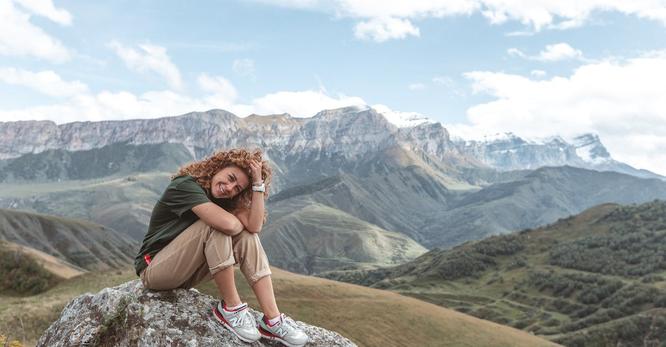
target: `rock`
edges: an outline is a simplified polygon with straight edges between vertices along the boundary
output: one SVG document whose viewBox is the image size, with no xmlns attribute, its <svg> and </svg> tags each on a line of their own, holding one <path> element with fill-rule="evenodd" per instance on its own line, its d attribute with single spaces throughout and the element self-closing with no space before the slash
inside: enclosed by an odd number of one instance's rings
<svg viewBox="0 0 666 347">
<path fill-rule="evenodd" d="M 252 344 L 245 343 L 221 325 L 213 316 L 211 308 L 217 303 L 217 299 L 200 293 L 195 289 L 180 289 L 165 291 L 153 291 L 145 289 L 139 279 L 111 288 L 106 288 L 96 294 L 85 294 L 75 298 L 64 308 L 59 319 L 52 324 L 39 339 L 37 346 L 231 346 L 277 346 L 281 344 L 262 339 Z M 337 333 L 296 321 L 296 324 L 308 334 L 310 341 L 306 346 L 355 346 L 355 344 Z M 257 320 L 261 318 L 261 312 L 250 309 Z"/>
</svg>

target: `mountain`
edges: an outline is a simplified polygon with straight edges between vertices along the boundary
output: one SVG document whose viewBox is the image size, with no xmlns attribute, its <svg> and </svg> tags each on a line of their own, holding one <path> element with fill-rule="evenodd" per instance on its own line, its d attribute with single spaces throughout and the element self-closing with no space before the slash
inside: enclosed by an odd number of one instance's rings
<svg viewBox="0 0 666 347">
<path fill-rule="evenodd" d="M 482 318 L 524 329 L 568 346 L 613 345 L 650 345 L 666 339 L 666 201 L 657 200 L 638 205 L 603 204 L 543 227 L 468 242 L 448 250 L 433 250 L 408 263 L 389 268 L 329 272 L 321 276 L 384 289 L 389 289 Z"/>
<path fill-rule="evenodd" d="M 598 135 L 589 133 L 576 136 L 568 142 L 558 136 L 552 136 L 547 138 L 526 140 L 510 132 L 488 136 L 485 136 L 483 140 L 466 140 L 454 135 L 454 142 L 460 151 L 497 170 L 513 170 L 534 169 L 545 166 L 571 166 L 600 171 L 614 171 L 644 178 L 658 178 L 664 181 L 665 177 L 646 170 L 634 168 L 624 163 L 614 160 L 601 141 Z"/>
<path fill-rule="evenodd" d="M 347 215 L 389 231 L 403 234 L 427 248 L 452 246 L 470 240 L 518 229 L 536 227 L 604 202 L 631 203 L 666 197 L 666 182 L 654 179 L 643 179 L 613 172 L 601 172 L 571 167 L 543 167 L 537 170 L 503 171 L 454 165 L 436 158 L 448 153 L 424 142 L 420 150 L 396 146 L 365 153 L 346 159 L 344 155 L 307 152 L 285 156 L 286 160 L 270 164 L 284 176 L 282 189 L 274 189 L 267 205 L 270 219 L 266 229 L 284 213 L 296 210 L 300 204 L 311 201 L 342 211 Z M 77 180 L 70 179 L 55 183 L 35 183 L 31 181 L 0 183 L 0 207 L 13 208 L 94 221 L 126 234 L 139 242 L 143 239 L 151 211 L 173 172 L 155 171 L 124 176 L 119 174 L 150 167 L 128 160 L 123 169 L 110 176 Z M 103 153 L 119 153 L 119 157 L 129 153 L 142 153 L 175 165 L 177 158 L 188 158 L 182 146 L 174 144 L 148 145 L 132 145 L 122 144 L 111 149 L 101 148 L 67 154 L 73 157 L 80 155 L 93 158 L 108 158 Z M 60 166 L 45 159 L 39 162 L 46 166 L 69 167 L 69 171 L 59 171 L 63 177 L 72 177 L 77 166 Z M 299 194 L 301 202 L 292 207 L 285 197 Z M 487 184 L 480 189 L 468 181 Z M 428 138 L 422 133 L 412 133 L 413 137 Z M 305 235 L 304 230 L 291 230 L 296 234 Z M 300 271 L 290 265 L 279 264 L 295 271 Z M 305 254 L 317 255 L 309 250 Z"/>
<path fill-rule="evenodd" d="M 602 202 L 641 202 L 664 197 L 663 181 L 567 166 L 531 168 L 553 160 L 560 164 L 571 161 L 609 163 L 608 154 L 596 137 L 581 137 L 573 146 L 556 137 L 539 146 L 510 135 L 497 141 L 494 146 L 462 144 L 439 123 L 419 120 L 400 127 L 393 124 L 381 113 L 369 107 L 349 107 L 322 111 L 311 118 L 294 118 L 286 114 L 240 118 L 226 111 L 214 110 L 160 119 L 71 123 L 58 125 L 50 122 L 0 122 L 0 156 L 8 158 L 0 161 L 0 206 L 93 221 L 123 233 L 138 241 L 143 239 L 152 209 L 177 166 L 199 159 L 215 150 L 240 146 L 262 148 L 274 172 L 267 231 L 273 222 L 308 203 L 331 212 L 319 215 L 323 218 L 346 216 L 347 222 L 367 230 L 397 232 L 426 248 L 447 247 L 489 235 L 542 225 Z M 282 223 L 300 229 L 278 232 L 287 240 L 314 235 L 294 214 Z M 299 259 L 332 259 L 332 248 L 299 249 Z M 342 266 L 353 259 L 360 261 L 352 247 L 338 253 L 340 262 L 327 260 L 328 265 Z M 332 270 L 318 266 L 279 264 L 295 271 Z M 518 155 L 506 163 L 498 153 L 511 153 L 509 146 L 515 146 Z M 335 240 L 346 232 L 341 231 L 328 241 L 340 246 Z M 319 189 L 320 185 L 339 178 L 339 182 Z M 527 166 L 532 169 L 508 170 L 517 167 Z M 283 198 L 294 194 L 301 195 L 294 199 Z"/>
<path fill-rule="evenodd" d="M 0 209 L 0 240 L 3 240 L 32 248 L 87 270 L 102 270 L 123 267 L 131 263 L 134 259 L 129 255 L 137 252 L 137 244 L 125 236 L 111 229 L 94 223 L 58 217 L 12 210 Z"/>
<path fill-rule="evenodd" d="M 299 201 L 280 205 L 279 209 L 289 211 L 289 213 L 270 223 L 262 233 L 261 239 L 271 263 L 291 271 L 309 274 L 350 266 L 360 267 L 396 265 L 413 259 L 426 252 L 425 248 L 404 234 L 388 231 L 336 209 L 311 201 Z"/>
<path fill-rule="evenodd" d="M 395 148 L 386 152 L 368 154 L 352 164 L 346 171 L 354 171 L 363 173 L 359 175 L 340 173 L 309 184 L 305 184 L 282 190 L 268 200 L 270 205 L 278 205 L 294 198 L 315 201 L 343 211 L 351 215 L 387 230 L 399 231 L 420 242 L 420 218 L 425 218 L 439 209 L 446 207 L 448 201 L 453 194 L 446 187 L 452 180 L 431 168 L 420 158 L 403 149 Z M 271 214 L 279 219 L 281 209 L 271 208 Z"/>
<path fill-rule="evenodd" d="M 542 167 L 514 181 L 494 184 L 472 193 L 459 194 L 457 199 L 450 199 L 448 209 L 441 210 L 424 220 L 421 232 L 422 244 L 428 248 L 439 247 L 450 247 L 467 241 L 526 228 L 532 228 L 554 222 L 557 219 L 581 212 L 585 209 L 599 204 L 611 202 L 623 204 L 644 202 L 656 199 L 666 199 L 666 182 L 658 179 L 644 179 L 615 172 L 601 172 L 566 166 L 560 167 Z"/>
<path fill-rule="evenodd" d="M 290 185 L 308 178 L 318 179 L 331 173 L 311 170 L 309 177 L 303 177 L 300 170 L 289 170 L 288 164 L 312 160 L 347 161 L 370 151 L 378 151 L 397 146 L 421 152 L 451 167 L 492 168 L 500 170 L 521 170 L 549 166 L 567 165 L 599 170 L 613 170 L 643 177 L 664 178 L 648 171 L 635 169 L 612 159 L 596 135 L 585 134 L 568 143 L 557 136 L 541 140 L 524 140 L 510 133 L 481 141 L 463 140 L 456 136 L 452 137 L 442 125 L 417 114 L 400 113 L 379 107 L 379 111 L 366 106 L 324 110 L 310 118 L 294 118 L 287 114 L 263 116 L 253 115 L 241 118 L 222 110 L 196 112 L 174 117 L 119 121 L 77 122 L 58 125 L 48 121 L 0 122 L 0 159 L 16 158 L 29 153 L 35 154 L 50 150 L 81 151 L 122 143 L 132 145 L 175 143 L 182 144 L 194 159 L 198 159 L 218 149 L 242 146 L 257 146 L 263 148 L 274 163 L 278 164 L 276 188 Z"/>
<path fill-rule="evenodd" d="M 125 143 L 134 145 L 164 143 L 182 143 L 195 157 L 198 151 L 208 149 L 212 146 L 223 147 L 224 133 L 230 134 L 235 130 L 238 118 L 232 114 L 221 110 L 213 110 L 203 113 L 191 113 L 183 116 L 152 119 L 144 119 L 121 121 L 77 122 L 58 125 L 49 121 L 25 121 L 0 123 L 0 158 L 13 158 L 29 153 L 39 153 L 47 150 L 58 149 L 70 151 L 78 151 L 104 147 L 116 143 Z"/>
<path fill-rule="evenodd" d="M 137 173 L 156 171 L 176 171 L 181 164 L 194 160 L 194 158 L 182 144 L 170 143 L 133 145 L 125 143 L 115 143 L 99 148 L 77 151 L 70 151 L 59 149 L 51 149 L 36 154 L 30 153 L 12 159 L 0 160 L 0 182 L 36 182 L 92 179 L 116 175 L 129 175 Z"/>
<path fill-rule="evenodd" d="M 20 182 L 0 184 L 0 208 L 7 208 L 23 210 L 64 217 L 91 221 L 100 224 L 124 234 L 137 242 L 143 240 L 153 207 L 165 188 L 168 184 L 171 173 L 152 172 L 121 177 L 111 177 L 82 180 L 68 180 L 55 183 L 49 182 L 36 183 Z"/>
</svg>

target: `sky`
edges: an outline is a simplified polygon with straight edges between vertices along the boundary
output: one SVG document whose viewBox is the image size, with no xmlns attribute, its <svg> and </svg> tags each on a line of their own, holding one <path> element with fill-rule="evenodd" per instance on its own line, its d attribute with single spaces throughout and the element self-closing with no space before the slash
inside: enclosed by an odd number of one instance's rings
<svg viewBox="0 0 666 347">
<path fill-rule="evenodd" d="M 237 115 L 287 113 L 297 117 L 310 117 L 322 110 L 353 105 L 366 105 L 397 112 L 415 112 L 442 123 L 454 135 L 471 139 L 508 131 L 528 139 L 558 136 L 568 139 L 583 133 L 596 133 L 615 159 L 666 176 L 666 0 L 418 0 L 402 1 L 357 0 L 151 1 L 0 0 L 0 121 L 51 120 L 57 123 L 172 116 L 194 111 L 225 109 Z"/>
</svg>

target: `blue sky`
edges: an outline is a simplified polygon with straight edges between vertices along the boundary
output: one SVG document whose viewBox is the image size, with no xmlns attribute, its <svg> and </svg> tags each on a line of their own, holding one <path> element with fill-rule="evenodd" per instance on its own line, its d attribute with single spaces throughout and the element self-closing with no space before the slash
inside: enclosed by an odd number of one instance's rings
<svg viewBox="0 0 666 347">
<path fill-rule="evenodd" d="M 666 144 L 666 51 L 666 1 L 635 1 L 622 4 L 599 1 L 515 1 L 508 5 L 491 0 L 417 1 L 338 0 L 334 1 L 300 0 L 229 1 L 118 1 L 0 0 L 0 120 L 49 119 L 59 123 L 81 120 L 152 118 L 220 107 L 240 116 L 287 112 L 300 117 L 312 116 L 319 110 L 352 104 L 383 105 L 397 112 L 416 112 L 443 123 L 454 134 L 471 138 L 508 130 L 525 137 L 572 136 L 586 132 L 597 132 L 614 157 L 635 166 L 666 174 Z"/>
</svg>

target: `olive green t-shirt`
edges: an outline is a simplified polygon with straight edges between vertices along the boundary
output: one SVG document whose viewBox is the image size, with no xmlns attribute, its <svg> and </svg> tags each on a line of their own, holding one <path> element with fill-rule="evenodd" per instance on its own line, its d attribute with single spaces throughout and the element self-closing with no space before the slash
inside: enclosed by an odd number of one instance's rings
<svg viewBox="0 0 666 347">
<path fill-rule="evenodd" d="M 163 248 L 183 231 L 199 219 L 199 218 L 191 209 L 196 206 L 213 200 L 217 203 L 217 199 L 213 199 L 207 195 L 206 191 L 190 176 L 180 176 L 173 179 L 160 198 L 153 209 L 148 229 L 139 252 L 135 259 L 135 268 L 138 276 L 147 266 L 144 256 L 147 254 L 152 258 Z"/>
</svg>

